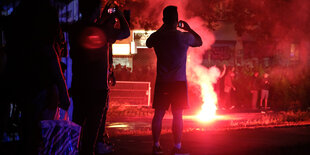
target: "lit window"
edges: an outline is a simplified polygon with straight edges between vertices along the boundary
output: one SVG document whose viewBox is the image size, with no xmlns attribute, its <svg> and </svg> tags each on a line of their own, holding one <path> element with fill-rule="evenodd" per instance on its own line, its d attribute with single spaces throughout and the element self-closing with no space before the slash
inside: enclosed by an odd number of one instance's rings
<svg viewBox="0 0 310 155">
<path fill-rule="evenodd" d="M 112 47 L 112 54 L 115 55 L 130 55 L 130 44 L 113 44 Z"/>
</svg>

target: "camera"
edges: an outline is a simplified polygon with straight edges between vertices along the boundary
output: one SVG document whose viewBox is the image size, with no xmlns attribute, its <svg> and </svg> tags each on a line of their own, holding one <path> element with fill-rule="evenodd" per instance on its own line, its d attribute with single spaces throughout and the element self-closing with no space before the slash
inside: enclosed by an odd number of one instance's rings
<svg viewBox="0 0 310 155">
<path fill-rule="evenodd" d="M 110 14 L 115 13 L 116 9 L 117 8 L 109 8 L 107 12 Z"/>
</svg>

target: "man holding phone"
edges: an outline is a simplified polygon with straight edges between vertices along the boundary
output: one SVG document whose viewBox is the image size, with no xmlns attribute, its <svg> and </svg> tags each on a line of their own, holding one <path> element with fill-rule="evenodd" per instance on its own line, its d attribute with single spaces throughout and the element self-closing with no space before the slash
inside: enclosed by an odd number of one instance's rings
<svg viewBox="0 0 310 155">
<path fill-rule="evenodd" d="M 163 20 L 164 24 L 154 33 L 147 39 L 146 43 L 147 47 L 152 48 L 153 46 L 157 57 L 157 73 L 153 106 L 155 113 L 152 122 L 152 132 L 154 145 L 153 146 L 153 154 L 163 154 L 159 143 L 159 139 L 161 130 L 162 122 L 166 110 L 168 110 L 171 104 L 171 111 L 172 109 L 173 119 L 172 129 L 175 143 L 172 154 L 186 154 L 181 149 L 181 139 L 183 127 L 182 113 L 184 109 L 188 108 L 186 69 L 187 51 L 189 46 L 194 47 L 198 47 L 202 45 L 201 37 L 193 30 L 190 27 L 185 21 L 178 21 L 178 14 L 176 6 L 167 6 L 163 11 Z M 178 27 L 188 32 L 182 32 L 176 29 Z"/>
<path fill-rule="evenodd" d="M 112 56 L 111 45 L 117 40 L 125 39 L 130 36 L 130 32 L 128 24 L 122 13 L 117 6 L 111 6 L 113 1 L 109 1 L 103 11 L 100 18 L 100 12 L 101 0 L 79 0 L 79 9 L 82 15 L 82 19 L 78 22 L 74 24 L 70 30 L 70 56 L 72 59 L 72 70 L 73 74 L 72 79 L 72 95 L 74 107 L 73 114 L 73 121 L 82 126 L 81 141 L 79 150 L 81 155 L 98 154 L 102 154 L 108 152 L 112 146 L 106 144 L 104 137 L 106 116 L 108 109 L 108 101 L 110 85 L 114 85 L 115 81 L 112 75 Z M 119 22 L 119 27 L 116 27 L 116 18 Z M 107 11 L 112 7 L 112 11 Z"/>
</svg>

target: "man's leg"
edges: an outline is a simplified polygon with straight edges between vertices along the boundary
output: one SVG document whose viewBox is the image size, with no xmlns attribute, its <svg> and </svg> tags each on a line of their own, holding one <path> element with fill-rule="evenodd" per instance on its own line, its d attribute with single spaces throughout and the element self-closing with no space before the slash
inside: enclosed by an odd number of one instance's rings
<svg viewBox="0 0 310 155">
<path fill-rule="evenodd" d="M 264 90 L 265 92 L 265 108 L 266 108 L 269 106 L 267 105 L 268 101 L 269 91 L 268 90 Z"/>
<path fill-rule="evenodd" d="M 84 136 L 88 136 L 85 134 L 84 133 L 84 128 L 85 116 L 85 112 L 88 111 L 84 105 L 82 104 L 86 104 L 82 101 L 83 98 L 81 94 L 76 94 L 72 97 L 73 101 L 73 110 L 72 121 L 76 123 L 81 126 L 81 130 L 79 146 L 79 152 L 82 152 L 83 148 L 83 146 L 82 146 L 84 142 Z M 86 98 L 85 96 L 84 98 Z"/>
<path fill-rule="evenodd" d="M 162 124 L 162 120 L 165 114 L 165 110 L 163 109 L 155 109 L 154 118 L 153 116 L 152 125 L 152 131 L 153 141 L 155 146 L 159 147 L 159 139 L 161 132 Z"/>
<path fill-rule="evenodd" d="M 114 151 L 114 147 L 112 143 L 109 142 L 108 136 L 105 130 L 106 130 L 106 126 L 105 128 L 106 122 L 107 114 L 109 106 L 109 95 L 107 95 L 107 97 L 105 105 L 103 112 L 103 116 L 101 125 L 100 126 L 98 136 L 96 147 L 96 153 L 102 154 L 109 153 L 113 152 Z"/>
<path fill-rule="evenodd" d="M 261 95 L 260 102 L 260 108 L 262 108 L 262 103 L 264 98 L 264 94 L 262 89 L 261 91 Z"/>
<path fill-rule="evenodd" d="M 81 95 L 78 94 L 78 95 L 72 97 L 73 101 L 73 108 L 74 106 L 73 110 L 72 121 L 76 123 L 82 127 L 83 127 L 84 122 L 85 118 L 85 112 L 86 110 L 83 105 L 83 101 L 80 99 L 82 99 Z M 83 128 L 82 129 L 83 131 Z"/>
<path fill-rule="evenodd" d="M 104 142 L 105 134 L 105 127 L 107 115 L 108 108 L 106 106 L 103 111 L 103 115 L 102 122 L 100 126 L 98 137 L 98 141 L 103 142 Z"/>
<path fill-rule="evenodd" d="M 84 134 L 82 142 L 82 152 L 79 154 L 83 155 L 94 154 L 95 152 L 95 145 L 98 137 L 99 129 L 100 126 L 102 122 L 103 110 L 104 106 L 103 105 L 101 106 L 97 104 L 92 103 L 89 111 L 86 114 L 86 122 L 84 126 L 83 133 Z"/>
<path fill-rule="evenodd" d="M 98 142 L 104 142 L 105 138 L 105 127 L 107 115 L 108 110 L 109 106 L 109 96 L 107 91 L 106 94 L 106 99 L 103 99 L 102 103 L 103 102 L 105 101 L 104 105 L 105 105 L 104 109 L 103 110 L 103 115 L 102 122 L 99 129 L 98 138 Z"/>
<path fill-rule="evenodd" d="M 172 128 L 173 133 L 174 137 L 175 147 L 179 149 L 181 148 L 181 141 L 183 129 L 183 122 L 182 115 L 183 111 L 182 109 L 178 109 L 172 108 L 173 119 Z"/>
</svg>

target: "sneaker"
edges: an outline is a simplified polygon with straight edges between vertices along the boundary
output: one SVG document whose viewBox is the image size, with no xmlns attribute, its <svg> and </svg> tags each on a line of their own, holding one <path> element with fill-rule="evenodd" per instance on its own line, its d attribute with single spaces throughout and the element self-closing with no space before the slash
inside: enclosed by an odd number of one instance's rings
<svg viewBox="0 0 310 155">
<path fill-rule="evenodd" d="M 154 145 L 153 147 L 152 154 L 153 155 L 162 155 L 163 153 L 163 152 L 160 146 L 158 147 Z"/>
<path fill-rule="evenodd" d="M 191 155 L 189 153 L 184 151 L 184 150 L 176 148 L 175 146 L 172 151 L 172 155 Z"/>
<path fill-rule="evenodd" d="M 96 146 L 96 153 L 99 154 L 105 154 L 114 152 L 114 148 L 113 144 L 104 143 L 102 142 L 98 142 Z"/>
</svg>

